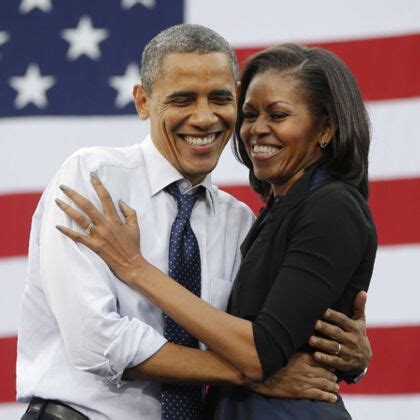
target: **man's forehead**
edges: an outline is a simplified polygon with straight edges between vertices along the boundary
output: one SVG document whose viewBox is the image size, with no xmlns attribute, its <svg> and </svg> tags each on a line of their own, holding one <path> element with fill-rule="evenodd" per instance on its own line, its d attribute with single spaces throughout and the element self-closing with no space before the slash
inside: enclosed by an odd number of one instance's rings
<svg viewBox="0 0 420 420">
<path fill-rule="evenodd" d="M 231 60 L 229 56 L 222 52 L 213 52 L 202 54 L 194 53 L 170 53 L 163 58 L 160 64 L 160 70 L 155 80 L 164 79 L 168 81 L 186 82 L 195 80 L 199 80 L 203 83 L 221 82 L 226 83 L 235 83 Z"/>
</svg>

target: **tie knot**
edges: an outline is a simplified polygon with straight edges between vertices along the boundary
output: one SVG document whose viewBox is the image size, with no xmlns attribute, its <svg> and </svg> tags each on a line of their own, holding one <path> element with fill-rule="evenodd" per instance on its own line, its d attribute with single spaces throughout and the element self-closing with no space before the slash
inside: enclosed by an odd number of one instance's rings
<svg viewBox="0 0 420 420">
<path fill-rule="evenodd" d="M 178 207 L 178 213 L 177 217 L 185 220 L 189 220 L 193 207 L 199 196 L 202 192 L 202 188 L 201 186 L 192 194 L 182 194 L 179 189 L 176 182 L 169 185 L 165 188 L 165 191 L 172 195 L 176 199 Z"/>
</svg>

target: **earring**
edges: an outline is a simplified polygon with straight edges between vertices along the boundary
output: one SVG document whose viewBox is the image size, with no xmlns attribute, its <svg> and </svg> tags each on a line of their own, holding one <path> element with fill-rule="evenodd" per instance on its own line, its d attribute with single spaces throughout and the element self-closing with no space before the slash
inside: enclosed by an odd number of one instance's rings
<svg viewBox="0 0 420 420">
<path fill-rule="evenodd" d="M 325 149 L 328 145 L 329 144 L 327 140 L 322 140 L 324 141 L 321 141 L 320 145 L 321 149 Z"/>
</svg>

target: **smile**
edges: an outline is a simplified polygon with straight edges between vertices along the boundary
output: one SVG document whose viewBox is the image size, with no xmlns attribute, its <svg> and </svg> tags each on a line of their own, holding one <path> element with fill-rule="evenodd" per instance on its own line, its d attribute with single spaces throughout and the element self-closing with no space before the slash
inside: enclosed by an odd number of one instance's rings
<svg viewBox="0 0 420 420">
<path fill-rule="evenodd" d="M 212 133 L 204 136 L 183 135 L 182 137 L 189 145 L 196 146 L 204 146 L 209 145 L 215 142 L 217 138 L 217 134 L 216 133 Z"/>
<path fill-rule="evenodd" d="M 270 146 L 264 145 L 253 145 L 251 149 L 253 157 L 262 159 L 261 158 L 265 159 L 273 156 L 277 154 L 281 151 L 281 147 Z"/>
</svg>

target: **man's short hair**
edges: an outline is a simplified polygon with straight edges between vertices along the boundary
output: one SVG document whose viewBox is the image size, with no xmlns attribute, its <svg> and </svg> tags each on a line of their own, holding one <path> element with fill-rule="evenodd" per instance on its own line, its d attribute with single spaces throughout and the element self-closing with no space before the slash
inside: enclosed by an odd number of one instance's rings
<svg viewBox="0 0 420 420">
<path fill-rule="evenodd" d="M 235 53 L 233 49 L 226 40 L 214 31 L 201 25 L 189 24 L 180 24 L 168 28 L 156 35 L 146 46 L 143 52 L 141 60 L 141 76 L 142 84 L 147 93 L 151 93 L 152 89 L 152 85 L 156 78 L 162 59 L 167 55 L 171 53 L 189 53 L 206 54 L 214 52 L 220 52 L 226 54 L 230 59 L 235 80 L 238 80 L 238 63 Z"/>
</svg>

